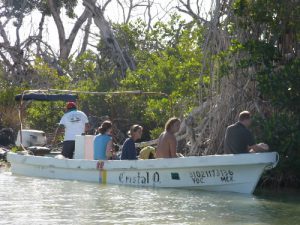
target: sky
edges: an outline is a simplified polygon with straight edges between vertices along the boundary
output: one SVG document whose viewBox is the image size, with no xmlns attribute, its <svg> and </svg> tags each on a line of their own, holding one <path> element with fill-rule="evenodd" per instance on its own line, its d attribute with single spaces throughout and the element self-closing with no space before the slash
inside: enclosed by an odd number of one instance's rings
<svg viewBox="0 0 300 225">
<path fill-rule="evenodd" d="M 168 20 L 168 16 L 173 12 L 178 12 L 175 8 L 179 4 L 177 0 L 170 1 L 164 0 L 165 1 L 155 0 L 151 8 L 151 13 L 154 17 L 153 22 L 154 22 L 160 19 L 163 20 Z M 38 33 L 38 25 L 41 18 L 41 14 L 36 10 L 24 19 L 23 25 L 21 29 L 21 39 L 24 40 L 30 35 L 34 35 Z M 52 48 L 58 56 L 59 47 L 58 36 L 57 30 L 52 17 L 46 17 L 44 31 L 43 35 L 45 40 Z M 105 11 L 105 17 L 108 21 L 120 23 L 124 21 L 124 17 L 122 12 L 122 8 L 117 4 L 117 0 L 112 0 Z M 62 20 L 65 28 L 66 36 L 68 36 L 74 24 L 74 20 L 69 19 L 65 14 L 65 10 L 62 10 L 61 15 Z M 139 17 L 143 19 L 148 20 L 147 12 L 145 13 L 145 7 L 138 7 L 132 11 L 132 15 L 131 20 L 135 20 Z M 202 13 L 203 17 L 207 17 L 207 13 L 211 6 L 213 0 L 202 0 Z M 76 38 L 72 51 L 73 53 L 80 50 L 79 47 L 82 41 L 84 32 L 80 31 Z M 7 32 L 8 30 L 10 40 L 14 43 L 15 39 L 15 28 L 12 24 L 13 20 L 7 27 Z M 79 4 L 76 8 L 75 13 L 79 16 L 83 12 L 84 8 L 82 4 L 82 0 L 79 0 Z M 100 34 L 99 29 L 93 24 L 90 31 L 95 34 Z M 92 44 L 96 44 L 98 41 L 98 37 L 90 37 L 89 40 Z M 192 19 L 187 14 L 181 13 L 180 14 L 184 19 L 188 20 Z M 106 0 L 98 0 L 98 4 L 102 5 Z M 196 8 L 196 1 L 191 0 L 191 2 Z M 121 2 L 125 2 L 127 0 L 120 0 Z"/>
</svg>

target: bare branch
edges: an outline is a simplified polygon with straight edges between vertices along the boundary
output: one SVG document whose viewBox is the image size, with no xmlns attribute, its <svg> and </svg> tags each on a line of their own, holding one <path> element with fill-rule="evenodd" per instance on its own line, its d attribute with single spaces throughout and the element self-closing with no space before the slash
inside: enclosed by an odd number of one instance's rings
<svg viewBox="0 0 300 225">
<path fill-rule="evenodd" d="M 3 51 L 0 51 L 0 55 L 4 63 L 4 65 L 10 68 L 11 71 L 13 66 L 11 63 L 7 58 L 2 52 Z M 1 42 L 0 44 L 0 48 L 2 46 Z"/>
<path fill-rule="evenodd" d="M 179 1 L 182 5 L 184 8 L 184 9 L 179 6 L 176 7 L 178 11 L 182 12 L 191 16 L 192 18 L 201 23 L 206 24 L 208 23 L 208 20 L 201 17 L 200 15 L 202 4 L 202 0 L 199 6 L 199 1 L 197 1 L 197 12 L 195 12 L 192 8 L 190 0 L 187 0 L 186 2 L 182 0 L 179 0 Z"/>
<path fill-rule="evenodd" d="M 150 1 L 152 0 L 148 0 L 148 4 L 146 8 L 146 11 L 144 12 L 147 12 L 148 18 L 147 29 L 147 33 L 151 28 L 152 19 L 151 10 L 152 5 L 153 7 L 154 0 Z"/>
<path fill-rule="evenodd" d="M 39 30 L 38 35 L 37 35 L 39 40 L 42 40 L 43 27 L 45 19 L 45 15 L 46 17 L 45 13 L 43 13 L 39 24 L 39 28 L 38 28 Z M 37 44 L 37 55 L 39 55 L 41 51 L 41 47 L 40 43 L 42 42 L 38 41 Z"/>
<path fill-rule="evenodd" d="M 0 34 L 3 39 L 4 43 L 8 45 L 9 47 L 10 43 L 9 40 L 5 31 L 4 27 L 1 22 L 0 20 Z"/>
<path fill-rule="evenodd" d="M 89 17 L 89 18 L 85 27 L 84 34 L 83 42 L 81 48 L 80 53 L 79 51 L 78 57 L 80 57 L 86 50 L 88 44 L 88 40 L 90 33 L 90 29 L 92 22 L 92 17 Z"/>
<path fill-rule="evenodd" d="M 61 53 L 61 58 L 66 59 L 69 55 L 75 39 L 79 30 L 84 22 L 89 18 L 92 16 L 90 11 L 86 8 L 82 14 L 77 20 L 70 34 L 68 39 L 65 42 L 65 49 L 64 47 L 65 52 Z"/>
<path fill-rule="evenodd" d="M 129 0 L 130 3 L 127 16 L 125 21 L 126 25 L 129 21 L 131 16 L 131 13 L 134 7 L 133 2 L 133 0 Z"/>
<path fill-rule="evenodd" d="M 75 39 L 77 35 L 79 30 L 85 21 L 91 16 L 91 12 L 87 9 L 85 7 L 85 9 L 81 15 L 76 21 L 72 29 L 68 38 L 69 39 L 66 39 L 65 30 L 60 15 L 60 9 L 57 8 L 55 4 L 54 0 L 48 0 L 48 3 L 54 20 L 58 31 L 60 48 L 60 59 L 62 59 L 66 60 L 69 56 Z"/>
<path fill-rule="evenodd" d="M 110 50 L 112 59 L 113 59 L 116 64 L 120 69 L 122 78 L 123 77 L 125 77 L 127 68 L 134 70 L 136 67 L 133 61 L 134 60 L 125 60 L 129 58 L 132 59 L 126 55 L 125 55 L 120 46 L 114 35 L 109 23 L 106 20 L 100 7 L 95 6 L 95 0 L 84 0 L 83 4 L 92 12 L 93 18 L 95 23 L 99 29 L 103 40 L 106 45 Z"/>
<path fill-rule="evenodd" d="M 103 4 L 102 9 L 103 13 L 106 9 L 106 8 L 112 0 L 108 0 Z"/>
<path fill-rule="evenodd" d="M 52 15 L 57 28 L 59 38 L 60 48 L 60 52 L 62 51 L 62 47 L 63 47 L 65 43 L 64 43 L 66 39 L 64 26 L 63 25 L 62 21 L 60 17 L 60 9 L 57 8 L 55 4 L 54 0 L 48 0 L 48 5 L 50 9 Z"/>
</svg>

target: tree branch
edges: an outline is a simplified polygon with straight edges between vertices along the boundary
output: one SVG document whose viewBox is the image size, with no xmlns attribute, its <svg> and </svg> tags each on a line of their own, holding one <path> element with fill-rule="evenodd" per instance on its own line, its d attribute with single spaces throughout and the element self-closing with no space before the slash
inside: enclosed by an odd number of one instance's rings
<svg viewBox="0 0 300 225">
<path fill-rule="evenodd" d="M 80 57 L 86 50 L 88 44 L 88 40 L 90 32 L 90 28 L 92 23 L 92 17 L 89 17 L 87 23 L 85 27 L 84 34 L 83 42 L 81 48 L 80 53 L 79 51 L 78 57 Z"/>
<path fill-rule="evenodd" d="M 37 34 L 39 40 L 42 40 L 43 27 L 45 19 L 46 14 L 44 13 L 42 13 L 42 16 L 39 24 L 39 28 L 37 29 L 39 29 L 38 36 Z M 37 45 L 37 50 L 36 52 L 38 52 L 35 54 L 39 55 L 41 52 L 41 44 L 40 46 L 41 41 L 39 41 L 35 44 Z"/>
<path fill-rule="evenodd" d="M 204 24 L 204 25 L 208 23 L 209 21 L 201 17 L 200 14 L 199 14 L 201 10 L 200 9 L 198 5 L 198 0 L 197 3 L 197 12 L 199 12 L 199 13 L 195 13 L 192 8 L 191 5 L 190 0 L 187 0 L 186 4 L 183 0 L 179 0 L 179 1 L 185 9 L 183 9 L 178 6 L 176 6 L 177 10 L 184 13 L 189 15 L 194 19 L 199 22 Z M 202 7 L 202 3 L 201 1 L 201 5 Z"/>
<path fill-rule="evenodd" d="M 102 9 L 103 13 L 106 9 L 106 8 L 108 5 L 112 0 L 108 0 L 103 4 Z"/>
<path fill-rule="evenodd" d="M 115 37 L 111 28 L 109 24 L 104 17 L 103 13 L 100 7 L 95 6 L 95 0 L 84 0 L 83 4 L 92 12 L 93 18 L 96 25 L 99 29 L 103 40 L 107 47 L 109 48 L 111 55 L 112 58 L 121 71 L 121 76 L 125 78 L 127 68 L 134 70 L 136 67 L 132 60 L 127 61 L 123 52 L 118 42 Z"/>
<path fill-rule="evenodd" d="M 65 43 L 64 43 L 66 39 L 64 26 L 63 25 L 62 21 L 60 17 L 60 9 L 57 8 L 55 4 L 54 0 L 48 0 L 48 5 L 50 9 L 52 15 L 58 31 L 60 47 L 60 51 L 62 50 L 61 47 L 62 48 Z"/>
<path fill-rule="evenodd" d="M 73 27 L 68 39 L 66 41 L 64 49 L 64 52 L 61 53 L 61 58 L 66 59 L 67 59 L 69 55 L 75 39 L 77 35 L 79 30 L 84 22 L 93 15 L 91 13 L 86 7 L 84 11 L 81 15 L 77 20 Z M 86 36 L 86 33 L 85 34 Z"/>
</svg>

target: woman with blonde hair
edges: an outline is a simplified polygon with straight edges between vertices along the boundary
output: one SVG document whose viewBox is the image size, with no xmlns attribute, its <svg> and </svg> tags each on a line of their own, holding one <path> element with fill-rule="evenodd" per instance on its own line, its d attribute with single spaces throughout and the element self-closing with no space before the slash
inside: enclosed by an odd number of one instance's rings
<svg viewBox="0 0 300 225">
<path fill-rule="evenodd" d="M 126 139 L 123 145 L 122 149 L 121 160 L 136 160 L 137 158 L 137 152 L 135 146 L 135 142 L 139 139 L 140 139 L 142 135 L 143 127 L 139 125 L 134 125 L 132 126 L 131 126 L 129 131 L 128 132 L 129 138 Z"/>
</svg>

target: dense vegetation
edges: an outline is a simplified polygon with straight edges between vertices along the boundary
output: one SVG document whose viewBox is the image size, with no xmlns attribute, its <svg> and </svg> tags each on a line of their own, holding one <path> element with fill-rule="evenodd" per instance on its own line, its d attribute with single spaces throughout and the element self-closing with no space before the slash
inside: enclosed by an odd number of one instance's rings
<svg viewBox="0 0 300 225">
<path fill-rule="evenodd" d="M 110 95 L 102 96 L 80 95 L 80 106 L 89 116 L 94 127 L 107 116 L 114 121 L 115 125 L 121 133 L 118 133 L 118 141 L 122 141 L 129 126 L 134 123 L 138 123 L 145 127 L 144 141 L 157 137 L 162 130 L 165 120 L 174 115 L 183 118 L 213 95 L 218 95 L 224 80 L 244 79 L 241 76 L 253 83 L 255 100 L 260 105 L 259 110 L 253 111 L 255 118 L 253 129 L 257 140 L 268 143 L 271 149 L 280 153 L 281 159 L 277 168 L 267 173 L 261 181 L 262 185 L 299 187 L 300 183 L 300 77 L 300 6 L 294 1 L 260 1 L 235 0 L 229 7 L 231 14 L 217 24 L 218 28 L 226 33 L 230 43 L 228 47 L 207 53 L 204 44 L 206 36 L 211 27 L 199 22 L 195 16 L 192 21 L 187 22 L 177 14 L 172 14 L 167 22 L 159 21 L 152 25 L 152 30 L 142 19 L 136 19 L 127 23 L 113 24 L 112 29 L 120 46 L 126 48 L 127 53 L 134 58 L 136 69 L 126 71 L 125 78 L 114 62 L 105 42 L 101 39 L 97 45 L 97 51 L 87 50 L 76 58 L 71 56 L 66 59 L 60 59 L 60 70 L 52 66 L 43 58 L 36 56 L 29 70 L 34 72 L 30 78 L 19 83 L 10 79 L 5 69 L 1 72 L 0 83 L 0 98 L 1 126 L 18 129 L 17 105 L 13 100 L 15 94 L 30 88 L 48 88 L 90 91 L 113 91 L 136 90 L 163 92 L 169 96 L 152 96 L 140 95 L 134 96 L 120 95 L 116 96 Z M 53 132 L 63 112 L 64 103 L 39 103 L 33 102 L 26 110 L 25 126 L 49 132 Z M 222 146 L 222 140 L 216 140 L 218 146 Z M 212 72 L 216 72 L 219 76 L 210 76 Z M 69 10 L 72 16 L 74 12 Z M 204 118 L 198 118 L 198 122 Z"/>
<path fill-rule="evenodd" d="M 233 7 L 235 16 L 229 28 L 233 37 L 232 46 L 226 53 L 231 57 L 238 56 L 240 60 L 235 64 L 236 68 L 245 76 L 250 76 L 257 84 L 257 89 L 259 101 L 264 102 L 265 106 L 262 114 L 257 114 L 255 120 L 255 124 L 257 140 L 269 143 L 271 149 L 280 153 L 280 162 L 278 167 L 274 170 L 264 179 L 265 183 L 277 186 L 288 186 L 299 185 L 300 178 L 299 174 L 300 164 L 300 82 L 300 59 L 299 55 L 300 21 L 299 15 L 300 11 L 300 5 L 293 1 L 253 1 L 239 0 L 234 2 Z M 232 69 L 228 62 L 223 65 L 227 75 Z"/>
</svg>

